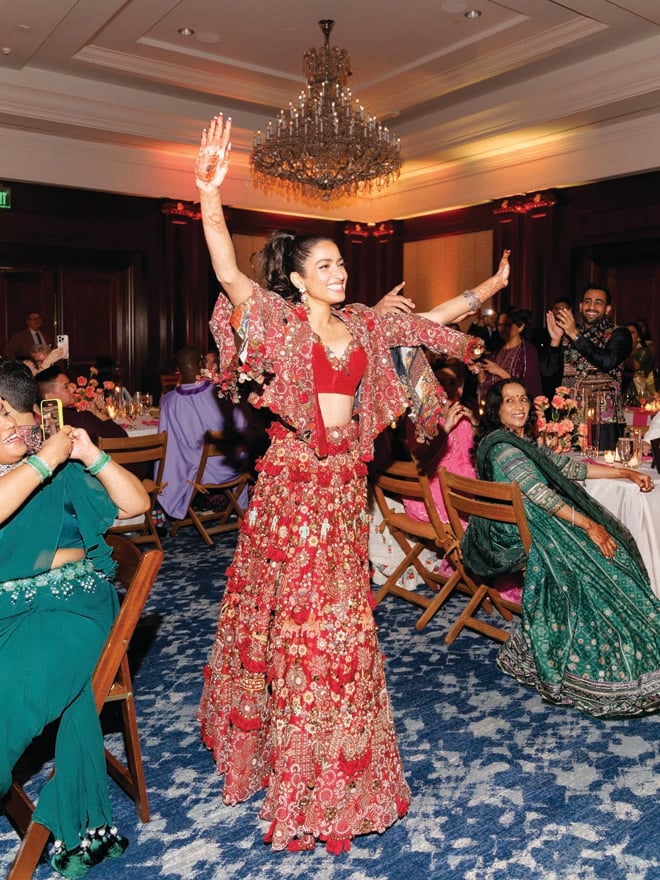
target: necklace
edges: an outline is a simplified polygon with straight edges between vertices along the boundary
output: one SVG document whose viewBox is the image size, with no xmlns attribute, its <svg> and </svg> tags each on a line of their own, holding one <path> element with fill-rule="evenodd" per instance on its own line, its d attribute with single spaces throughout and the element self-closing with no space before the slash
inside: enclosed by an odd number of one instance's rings
<svg viewBox="0 0 660 880">
<path fill-rule="evenodd" d="M 0 464 L 0 477 L 7 473 L 24 463 L 22 459 L 18 461 L 10 464 Z"/>
</svg>

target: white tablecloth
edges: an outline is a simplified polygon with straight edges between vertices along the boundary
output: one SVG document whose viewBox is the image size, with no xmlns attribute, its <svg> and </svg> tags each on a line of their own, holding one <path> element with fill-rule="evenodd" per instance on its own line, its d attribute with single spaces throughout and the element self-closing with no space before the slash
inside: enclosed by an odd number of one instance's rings
<svg viewBox="0 0 660 880">
<path fill-rule="evenodd" d="M 158 420 L 149 415 L 137 417 L 133 422 L 120 418 L 115 419 L 116 423 L 125 429 L 129 437 L 135 437 L 158 433 Z"/>
<path fill-rule="evenodd" d="M 660 473 L 645 466 L 640 469 L 654 478 L 655 488 L 652 492 L 642 493 L 632 481 L 619 479 L 615 480 L 604 479 L 587 480 L 585 486 L 589 494 L 616 516 L 630 531 L 635 539 L 650 576 L 653 591 L 660 599 Z"/>
</svg>

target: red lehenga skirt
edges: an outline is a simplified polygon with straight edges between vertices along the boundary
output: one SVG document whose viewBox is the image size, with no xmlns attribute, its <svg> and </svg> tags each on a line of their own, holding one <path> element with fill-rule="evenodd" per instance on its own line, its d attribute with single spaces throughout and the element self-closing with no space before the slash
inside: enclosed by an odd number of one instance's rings
<svg viewBox="0 0 660 880">
<path fill-rule="evenodd" d="M 349 849 L 353 836 L 383 831 L 407 811 L 410 798 L 399 755 L 372 610 L 367 558 L 366 467 L 357 457 L 357 428 L 355 424 L 327 430 L 331 453 L 320 461 L 303 442 L 278 425 L 261 464 L 261 471 L 227 578 L 215 642 L 207 667 L 199 714 L 204 743 L 213 751 L 218 771 L 225 774 L 223 801 L 231 805 L 243 800 L 262 788 L 268 788 L 259 817 L 272 822 L 265 839 L 275 849 L 311 849 L 318 838 L 334 853 Z"/>
</svg>

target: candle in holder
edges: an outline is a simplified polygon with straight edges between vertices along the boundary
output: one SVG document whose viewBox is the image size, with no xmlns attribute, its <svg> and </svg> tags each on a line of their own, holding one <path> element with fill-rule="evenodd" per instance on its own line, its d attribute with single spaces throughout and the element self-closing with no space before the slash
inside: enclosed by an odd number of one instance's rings
<svg viewBox="0 0 660 880">
<path fill-rule="evenodd" d="M 604 453 L 604 461 L 609 464 L 614 463 L 615 459 L 615 452 L 612 450 L 606 450 Z"/>
</svg>

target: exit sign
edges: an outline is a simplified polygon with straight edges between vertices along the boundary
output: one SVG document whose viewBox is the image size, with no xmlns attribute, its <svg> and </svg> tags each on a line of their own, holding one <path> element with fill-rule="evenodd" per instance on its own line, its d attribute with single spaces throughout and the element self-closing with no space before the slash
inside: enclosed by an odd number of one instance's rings
<svg viewBox="0 0 660 880">
<path fill-rule="evenodd" d="M 11 188 L 4 186 L 0 186 L 0 209 L 11 209 Z"/>
</svg>

